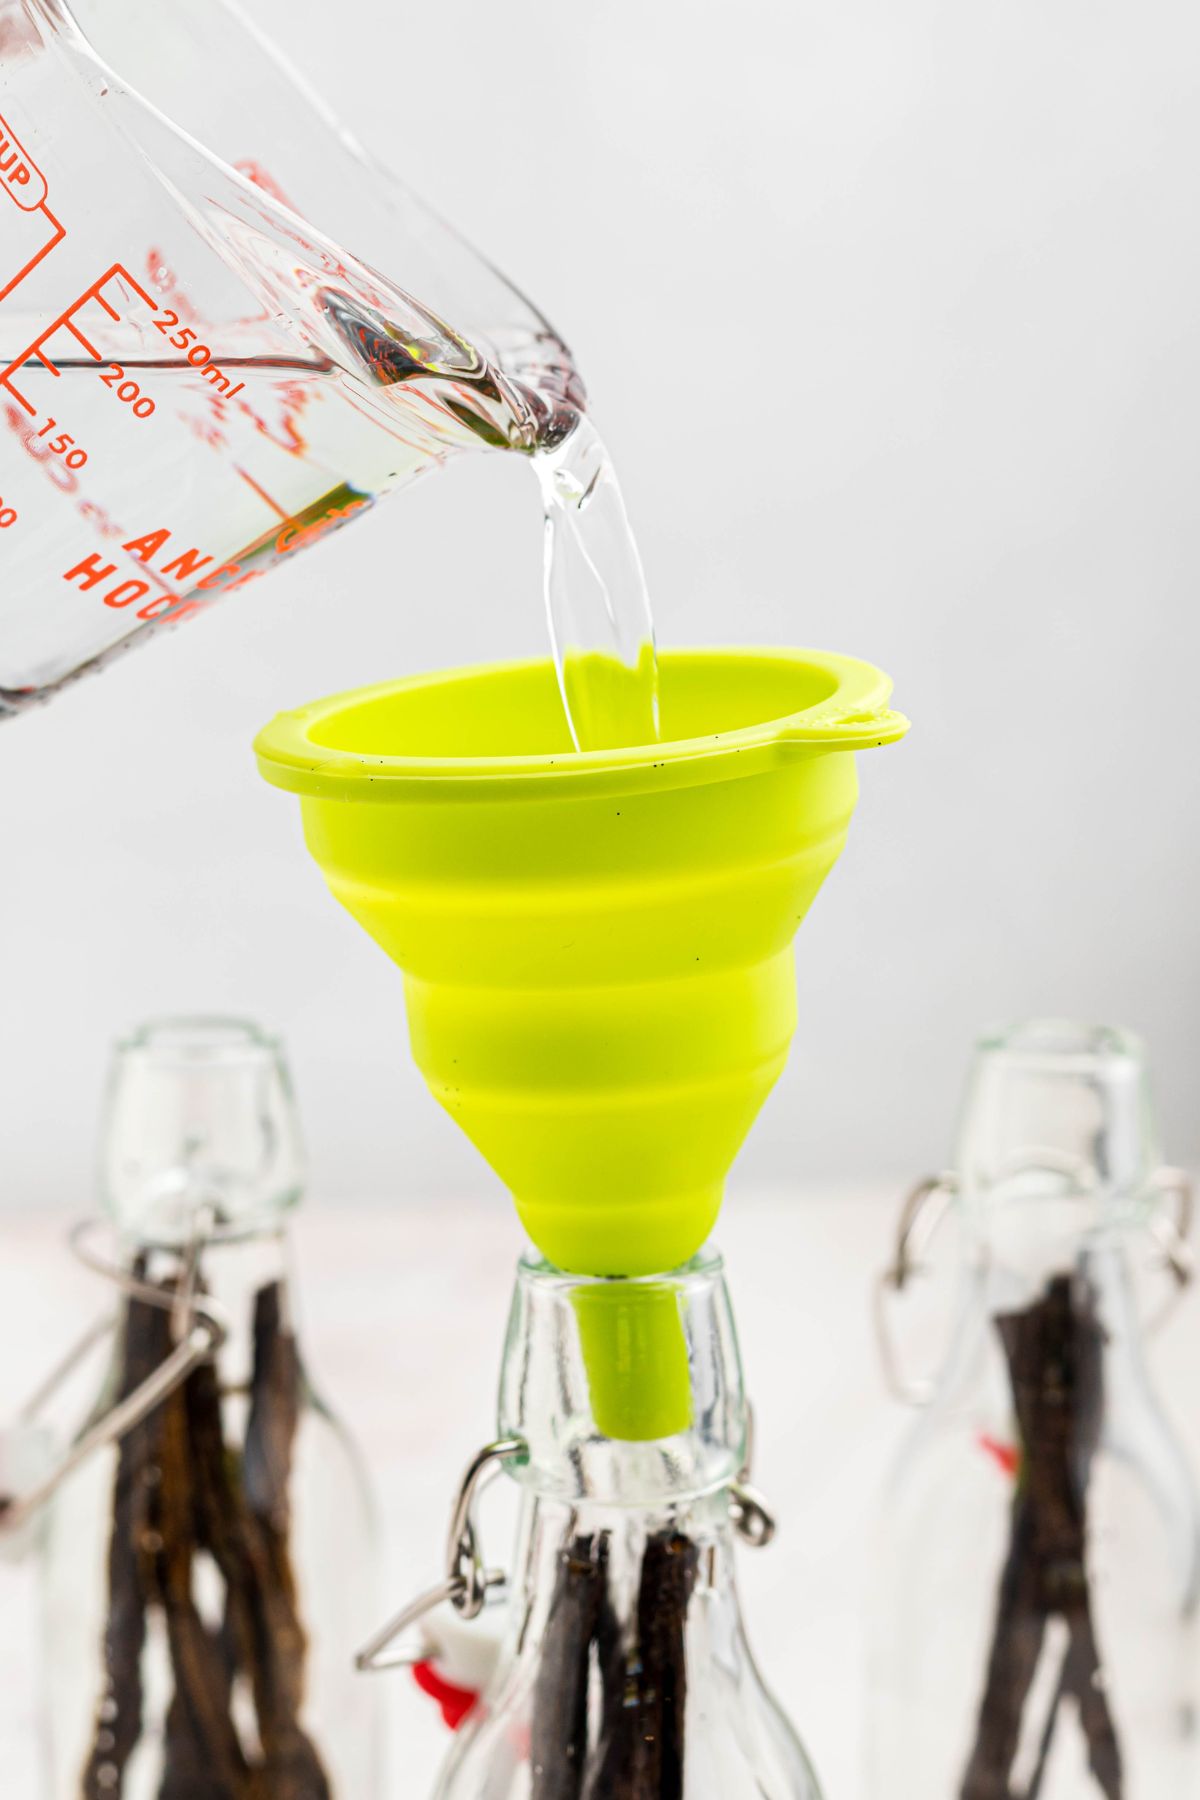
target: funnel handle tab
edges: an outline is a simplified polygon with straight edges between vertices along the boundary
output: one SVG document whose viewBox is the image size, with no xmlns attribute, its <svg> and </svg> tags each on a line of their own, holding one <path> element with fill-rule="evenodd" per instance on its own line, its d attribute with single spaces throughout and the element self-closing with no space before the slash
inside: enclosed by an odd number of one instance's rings
<svg viewBox="0 0 1200 1800">
<path fill-rule="evenodd" d="M 824 749 L 853 751 L 881 746 L 898 741 L 908 733 L 911 722 L 902 713 L 886 707 L 877 709 L 861 708 L 841 709 L 830 707 L 817 709 L 800 724 L 783 727 L 778 740 L 786 750 L 806 754 Z"/>
</svg>

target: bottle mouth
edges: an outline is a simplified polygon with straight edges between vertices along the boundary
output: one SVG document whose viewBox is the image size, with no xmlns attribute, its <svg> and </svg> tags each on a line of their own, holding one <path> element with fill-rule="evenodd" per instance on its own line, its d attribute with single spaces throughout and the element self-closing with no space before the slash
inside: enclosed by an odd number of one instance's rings
<svg viewBox="0 0 1200 1800">
<path fill-rule="evenodd" d="M 978 1043 L 979 1052 L 990 1057 L 1011 1057 L 1030 1067 L 1046 1072 L 1065 1065 L 1103 1065 L 1118 1061 L 1142 1062 L 1145 1053 L 1143 1041 L 1136 1033 L 1121 1027 L 1104 1024 L 1092 1024 L 1068 1019 L 1044 1018 L 999 1028 L 985 1034 Z"/>
<path fill-rule="evenodd" d="M 591 1288 L 606 1291 L 642 1289 L 660 1290 L 665 1283 L 680 1289 L 692 1282 L 709 1283 L 724 1275 L 724 1259 L 713 1245 L 706 1245 L 685 1263 L 671 1270 L 641 1275 L 601 1275 L 563 1271 L 531 1247 L 519 1257 L 518 1272 L 521 1282 L 534 1283 L 544 1289 L 564 1292 Z"/>
<path fill-rule="evenodd" d="M 592 1416 L 602 1437 L 623 1442 L 665 1440 L 691 1431 L 694 1421 L 694 1400 L 686 1319 L 689 1307 L 711 1295 L 722 1281 L 723 1264 L 719 1254 L 707 1248 L 676 1269 L 658 1274 L 601 1276 L 563 1272 L 533 1251 L 520 1258 L 518 1279 L 536 1305 L 547 1306 L 564 1318 L 569 1314 L 582 1356 Z"/>
<path fill-rule="evenodd" d="M 124 1239 L 163 1247 L 194 1241 L 226 1243 L 263 1232 L 300 1201 L 303 1189 L 304 1157 L 286 1060 L 280 1040 L 246 1017 L 219 1014 L 177 1014 L 153 1018 L 139 1025 L 115 1045 L 99 1157 L 99 1183 L 104 1209 Z"/>
<path fill-rule="evenodd" d="M 211 1066 L 280 1055 L 280 1040 L 265 1032 L 252 1021 L 235 1016 L 187 1015 L 166 1016 L 146 1022 L 117 1042 L 116 1049 L 122 1055 L 141 1055 L 166 1065 L 185 1066 Z"/>
<path fill-rule="evenodd" d="M 736 1335 L 719 1252 L 707 1247 L 679 1268 L 658 1274 L 606 1278 L 560 1271 L 531 1250 L 520 1259 L 501 1382 L 500 1436 L 520 1438 L 529 1449 L 521 1480 L 544 1493 L 621 1505 L 700 1494 L 733 1480 L 745 1454 L 747 1426 L 745 1392 Z"/>
<path fill-rule="evenodd" d="M 1115 1025 L 1057 1018 L 1037 1018 L 992 1032 L 979 1041 L 960 1128 L 956 1163 L 963 1192 L 992 1211 L 997 1201 L 1069 1203 L 1077 1210 L 1092 1210 L 1098 1219 L 1139 1213 L 1161 1163 L 1143 1043 L 1135 1033 Z"/>
</svg>

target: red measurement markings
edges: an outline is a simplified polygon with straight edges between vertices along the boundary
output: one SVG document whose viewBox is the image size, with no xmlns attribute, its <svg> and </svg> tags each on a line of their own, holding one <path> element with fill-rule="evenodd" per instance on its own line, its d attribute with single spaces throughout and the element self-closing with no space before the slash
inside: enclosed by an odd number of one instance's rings
<svg viewBox="0 0 1200 1800">
<path fill-rule="evenodd" d="M 252 158 L 243 158 L 232 165 L 235 170 L 262 191 L 293 212 L 297 210 L 274 178 L 262 165 Z"/>
<path fill-rule="evenodd" d="M 173 334 L 173 328 L 180 325 L 179 315 L 172 308 L 159 308 L 160 317 L 155 319 L 154 328 L 165 336 L 170 345 L 184 353 L 187 362 L 226 399 L 233 399 L 244 388 L 244 380 L 234 385 L 213 360 L 210 347 L 197 342 L 197 333 L 192 327 L 183 327 Z"/>
<path fill-rule="evenodd" d="M 275 538 L 275 550 L 281 556 L 307 546 L 320 537 L 338 528 L 349 519 L 369 506 L 370 502 L 364 496 L 351 500 L 341 507 L 331 509 L 323 515 L 307 524 L 303 524 L 296 518 L 290 519 Z"/>
<path fill-rule="evenodd" d="M 61 457 L 52 454 L 45 439 L 11 403 L 5 403 L 3 410 L 4 420 L 32 461 L 39 465 L 49 481 L 61 494 L 75 496 L 80 490 L 79 477 L 73 469 L 68 469 Z"/>
<path fill-rule="evenodd" d="M 1 301 L 65 238 L 65 228 L 49 209 L 47 184 L 44 176 L 4 118 L 0 114 L 0 188 L 9 196 L 25 219 L 17 227 L 18 256 L 30 248 L 34 252 L 0 290 Z M 11 226 L 5 233 L 6 239 L 13 236 Z"/>
<path fill-rule="evenodd" d="M 101 376 L 102 383 L 114 389 L 118 397 L 123 403 L 131 405 L 132 411 L 139 418 L 151 417 L 156 412 L 156 403 L 150 396 L 143 394 L 139 384 L 135 381 L 125 379 L 125 371 L 122 365 L 112 362 L 107 373 Z"/>
<path fill-rule="evenodd" d="M 148 251 L 145 260 L 147 284 L 160 295 L 160 308 L 168 305 L 177 311 L 180 317 L 195 322 L 200 318 L 198 312 L 180 285 L 178 277 L 168 262 L 165 251 L 153 245 Z"/>
<path fill-rule="evenodd" d="M 68 468 L 75 469 L 83 467 L 88 462 L 88 453 L 76 445 L 72 435 L 62 432 L 48 442 L 49 452 L 54 455 L 62 456 Z M 47 438 L 59 421 L 51 417 L 37 434 L 38 438 Z"/>
<path fill-rule="evenodd" d="M 285 524 L 291 522 L 292 514 L 278 503 L 271 496 L 249 473 L 238 465 L 237 472 L 240 477 Z"/>
<path fill-rule="evenodd" d="M 81 294 L 15 358 L 0 373 L 0 387 L 6 389 L 30 415 L 36 416 L 38 409 L 14 383 L 14 377 L 35 358 L 57 379 L 61 375 L 51 351 L 52 341 L 61 333 L 68 334 L 74 345 L 80 346 L 98 365 L 108 361 L 91 342 L 79 322 L 80 315 L 91 305 L 98 305 L 112 322 L 118 322 L 122 315 L 102 291 L 113 282 L 123 282 L 146 302 L 152 310 L 157 310 L 155 301 L 123 266 L 118 262 Z M 59 359 L 67 362 L 72 359 L 64 356 Z"/>
<path fill-rule="evenodd" d="M 264 404 L 240 383 L 232 389 L 219 378 L 221 371 L 213 364 L 201 372 L 211 388 L 208 397 L 210 416 L 207 422 L 189 417 L 188 428 L 211 449 L 225 449 L 226 400 L 236 400 L 236 411 L 251 423 L 255 432 L 293 456 L 304 456 L 308 447 L 300 422 L 312 396 L 302 382 L 273 384 L 270 400 L 275 412 L 274 422 L 264 417 Z M 200 324 L 200 313 L 182 285 L 164 250 L 152 245 L 146 256 L 146 280 L 162 297 L 160 312 L 166 315 L 167 322 Z M 290 202 L 262 167 L 248 158 L 233 166 L 252 183 L 294 211 Z M 272 358 L 248 359 L 262 370 L 272 367 Z M 276 503 L 263 493 L 266 503 L 286 517 Z M 315 372 L 324 374 L 330 366 L 312 365 Z M 156 328 L 166 333 L 167 324 L 156 320 Z M 276 365 L 281 369 L 288 365 L 280 360 Z M 244 366 L 247 359 L 239 359 L 239 366 Z"/>
</svg>

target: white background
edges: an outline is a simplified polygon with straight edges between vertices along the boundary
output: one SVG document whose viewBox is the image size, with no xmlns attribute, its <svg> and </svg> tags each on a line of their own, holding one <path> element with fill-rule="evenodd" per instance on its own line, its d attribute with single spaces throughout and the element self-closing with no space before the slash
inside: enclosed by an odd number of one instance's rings
<svg viewBox="0 0 1200 1800">
<path fill-rule="evenodd" d="M 810 643 L 859 653 L 887 667 L 916 726 L 906 746 L 862 758 L 863 802 L 848 852 L 799 937 L 801 1024 L 793 1063 L 745 1154 L 740 1183 L 890 1177 L 945 1160 L 964 1055 L 979 1023 L 1044 1010 L 1124 1020 L 1151 1037 L 1170 1155 L 1184 1161 L 1200 1150 L 1193 1050 L 1197 1016 L 1196 479 L 1200 14 L 1181 3 L 1012 0 L 1005 6 L 842 0 L 839 5 L 447 0 L 434 11 L 365 0 L 341 9 L 263 1 L 358 134 L 504 265 L 572 340 L 621 471 L 652 584 L 661 640 Z M 448 471 L 199 622 L 0 733 L 0 1201 L 87 1204 L 97 1097 L 109 1036 L 150 1011 L 243 1009 L 289 1040 L 323 1197 L 375 1196 L 399 1204 L 491 1183 L 408 1065 L 398 975 L 328 899 L 301 849 L 295 807 L 256 779 L 248 743 L 271 712 L 326 691 L 430 665 L 540 649 L 539 518 L 528 471 L 497 458 Z"/>
</svg>

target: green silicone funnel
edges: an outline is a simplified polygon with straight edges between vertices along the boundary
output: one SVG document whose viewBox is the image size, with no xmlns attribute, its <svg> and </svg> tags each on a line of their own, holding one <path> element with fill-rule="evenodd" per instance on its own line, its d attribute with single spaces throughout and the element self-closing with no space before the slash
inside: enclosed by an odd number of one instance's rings
<svg viewBox="0 0 1200 1800">
<path fill-rule="evenodd" d="M 518 663 L 437 673 L 333 697 L 277 717 L 255 741 L 263 776 L 300 796 L 307 843 L 334 894 L 403 970 L 414 1055 L 431 1089 L 511 1190 L 528 1235 L 555 1266 L 594 1275 L 649 1275 L 685 1264 L 711 1232 L 729 1166 L 785 1060 L 796 1017 L 792 937 L 842 846 L 857 793 L 853 751 L 899 739 L 908 723 L 885 706 L 891 686 L 879 671 L 849 658 L 799 651 L 703 650 L 661 656 L 661 744 L 579 753 L 572 749 L 551 662 Z"/>
</svg>

